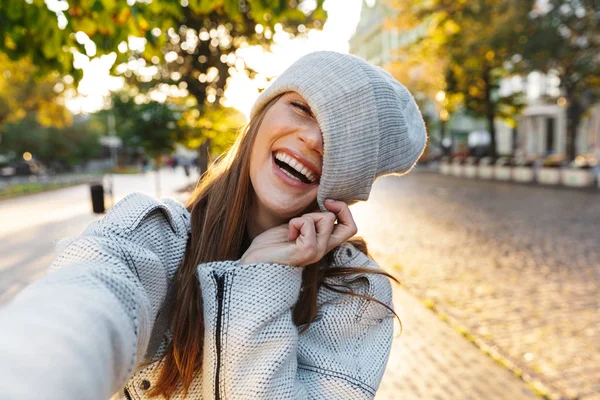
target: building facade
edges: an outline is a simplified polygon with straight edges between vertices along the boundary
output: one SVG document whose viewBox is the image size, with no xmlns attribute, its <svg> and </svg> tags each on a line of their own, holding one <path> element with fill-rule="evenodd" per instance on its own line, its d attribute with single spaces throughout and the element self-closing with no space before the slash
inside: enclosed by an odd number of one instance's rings
<svg viewBox="0 0 600 400">
<path fill-rule="evenodd" d="M 566 100 L 560 97 L 560 81 L 559 77 L 536 72 L 532 72 L 523 80 L 524 90 L 527 96 L 527 105 L 519 119 L 518 136 L 516 146 L 516 153 L 529 157 L 538 157 L 553 154 L 561 154 L 566 155 L 568 151 L 567 131 Z M 594 104 L 585 114 L 579 125 L 576 137 L 575 149 L 577 154 L 593 154 L 600 159 L 600 104 Z"/>
</svg>

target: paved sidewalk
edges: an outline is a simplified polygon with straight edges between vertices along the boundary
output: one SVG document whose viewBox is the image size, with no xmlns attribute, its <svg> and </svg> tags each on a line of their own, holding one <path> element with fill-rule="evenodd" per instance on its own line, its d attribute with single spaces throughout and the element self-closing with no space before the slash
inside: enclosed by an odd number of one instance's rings
<svg viewBox="0 0 600 400">
<path fill-rule="evenodd" d="M 92 213 L 91 209 L 90 190 L 87 184 L 5 200 L 0 201 L 0 307 L 7 302 L 26 285 L 33 280 L 45 274 L 55 255 L 54 248 L 58 240 L 81 233 L 90 223 L 101 217 Z M 155 172 L 131 175 L 115 175 L 114 180 L 115 203 L 131 192 L 141 192 L 154 197 L 157 193 Z M 160 185 L 160 196 L 173 198 L 184 203 L 189 195 L 185 193 L 179 193 L 178 189 L 184 187 L 193 179 L 197 179 L 197 174 L 194 170 L 191 178 L 186 177 L 181 169 L 175 171 L 165 168 L 159 173 Z M 112 207 L 110 196 L 106 195 L 106 208 Z"/>
<path fill-rule="evenodd" d="M 403 333 L 398 337 L 398 326 L 386 372 L 381 385 L 377 393 L 376 400 L 411 400 L 415 399 L 438 400 L 450 399 L 455 400 L 479 399 L 492 400 L 496 399 L 517 400 L 538 398 L 522 381 L 482 352 L 402 288 L 394 284 L 394 299 L 395 309 L 401 319 L 403 326 Z"/>
</svg>

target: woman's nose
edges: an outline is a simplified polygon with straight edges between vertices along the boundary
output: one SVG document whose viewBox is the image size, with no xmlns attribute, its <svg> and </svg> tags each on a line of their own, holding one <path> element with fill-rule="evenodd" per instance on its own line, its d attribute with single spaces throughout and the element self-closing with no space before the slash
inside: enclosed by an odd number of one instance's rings
<svg viewBox="0 0 600 400">
<path fill-rule="evenodd" d="M 300 140 L 304 142 L 311 150 L 315 150 L 321 155 L 323 155 L 323 144 L 322 135 L 318 125 L 315 126 L 307 127 L 301 130 L 299 134 Z"/>
</svg>

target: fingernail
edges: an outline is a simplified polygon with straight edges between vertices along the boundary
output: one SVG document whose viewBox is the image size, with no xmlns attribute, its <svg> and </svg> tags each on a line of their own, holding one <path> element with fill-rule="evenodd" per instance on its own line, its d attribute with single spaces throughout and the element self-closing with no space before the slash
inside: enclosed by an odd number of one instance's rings
<svg viewBox="0 0 600 400">
<path fill-rule="evenodd" d="M 334 200 L 330 199 L 326 199 L 325 202 L 330 203 L 334 202 Z"/>
</svg>

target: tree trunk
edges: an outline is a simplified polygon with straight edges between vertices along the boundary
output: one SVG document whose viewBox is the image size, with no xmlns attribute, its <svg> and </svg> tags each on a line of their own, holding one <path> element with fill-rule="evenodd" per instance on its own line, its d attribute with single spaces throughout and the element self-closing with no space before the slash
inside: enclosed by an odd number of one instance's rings
<svg viewBox="0 0 600 400">
<path fill-rule="evenodd" d="M 497 155 L 496 148 L 496 131 L 494 122 L 495 118 L 495 105 L 492 98 L 492 92 L 490 72 L 490 68 L 488 67 L 484 69 L 483 79 L 485 83 L 485 91 L 486 113 L 486 118 L 488 127 L 488 131 L 490 135 L 490 156 L 495 159 Z"/>
<path fill-rule="evenodd" d="M 566 139 L 567 149 L 567 155 L 570 161 L 574 160 L 577 155 L 577 129 L 583 113 L 583 108 L 580 101 L 575 94 L 573 88 L 567 86 L 566 91 L 567 108 L 566 112 L 567 116 L 567 135 Z"/>
<path fill-rule="evenodd" d="M 211 138 L 207 138 L 205 142 L 198 147 L 197 151 L 198 153 L 197 166 L 199 170 L 199 175 L 201 176 L 207 171 L 209 163 L 209 155 L 211 142 Z"/>
<path fill-rule="evenodd" d="M 440 143 L 442 151 L 444 156 L 448 156 L 450 152 L 446 149 L 444 142 L 444 141 L 446 134 L 446 121 L 444 120 L 440 120 Z"/>
<path fill-rule="evenodd" d="M 496 133 L 494 121 L 495 120 L 493 112 L 492 114 L 487 113 L 487 118 L 488 128 L 490 135 L 490 155 L 494 160 L 497 156 L 496 145 Z"/>
</svg>

